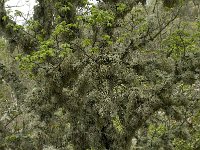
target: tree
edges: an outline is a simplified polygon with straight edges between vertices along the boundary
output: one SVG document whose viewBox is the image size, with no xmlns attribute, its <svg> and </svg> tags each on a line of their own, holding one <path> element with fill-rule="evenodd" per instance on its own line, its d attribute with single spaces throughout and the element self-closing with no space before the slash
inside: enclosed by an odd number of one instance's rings
<svg viewBox="0 0 200 150">
<path fill-rule="evenodd" d="M 152 140 L 152 132 L 157 127 L 153 123 L 154 119 L 163 117 L 162 113 L 176 123 L 187 120 L 181 112 L 195 105 L 199 97 L 198 91 L 199 75 L 199 38 L 200 28 L 198 20 L 187 22 L 187 18 L 182 17 L 181 14 L 188 5 L 197 9 L 196 3 L 174 1 L 170 4 L 165 1 L 156 0 L 147 5 L 145 1 L 100 0 L 96 5 L 91 4 L 86 0 L 72 0 L 68 1 L 58 0 L 38 0 L 38 4 L 34 8 L 33 17 L 28 21 L 26 26 L 19 25 L 8 16 L 4 6 L 4 0 L 0 0 L 0 24 L 1 34 L 8 42 L 7 52 L 16 64 L 12 69 L 2 61 L 0 65 L 0 79 L 7 83 L 14 95 L 21 116 L 34 116 L 33 120 L 24 120 L 28 124 L 35 122 L 41 123 L 30 127 L 24 126 L 23 122 L 19 125 L 21 130 L 13 137 L 12 131 L 5 131 L 2 137 L 6 140 L 2 145 L 2 149 L 14 147 L 20 149 L 26 149 L 31 147 L 35 149 L 43 149 L 45 145 L 51 145 L 61 149 L 98 149 L 121 150 L 130 149 L 132 145 L 132 139 L 138 137 L 138 146 L 145 146 L 144 141 L 140 142 L 140 137 L 145 137 L 147 129 Z M 158 146 L 169 150 L 172 142 L 171 138 L 163 138 L 164 133 L 160 139 L 171 142 L 168 146 L 164 143 Z M 161 127 L 161 131 L 165 130 L 161 123 L 157 122 Z M 177 136 L 174 131 L 171 135 Z M 4 144 L 8 142 L 13 144 Z"/>
</svg>

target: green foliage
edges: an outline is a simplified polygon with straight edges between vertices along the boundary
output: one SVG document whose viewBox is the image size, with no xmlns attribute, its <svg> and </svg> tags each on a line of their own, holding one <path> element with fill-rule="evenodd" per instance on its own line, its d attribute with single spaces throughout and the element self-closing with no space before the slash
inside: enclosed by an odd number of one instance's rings
<svg viewBox="0 0 200 150">
<path fill-rule="evenodd" d="M 117 132 L 120 132 L 118 133 L 123 134 L 123 127 L 121 123 L 120 124 L 119 116 L 115 116 L 117 117 L 113 118 L 112 123 L 113 121 L 113 125 Z"/>
<path fill-rule="evenodd" d="M 200 42 L 200 24 L 197 15 L 193 13 L 193 9 L 198 10 L 198 3 L 175 1 L 153 1 L 145 5 L 145 1 L 123 1 L 99 0 L 97 4 L 92 4 L 85 0 L 71 0 L 67 1 L 59 0 L 38 0 L 38 4 L 34 8 L 33 17 L 22 26 L 14 22 L 4 9 L 4 3 L 0 1 L 0 30 L 3 37 L 0 41 L 0 143 L 0 149 L 23 150 L 29 149 L 38 150 L 42 149 L 77 150 L 98 150 L 161 149 L 199 149 L 200 123 L 199 115 L 200 105 L 199 101 L 200 77 Z M 15 16 L 22 16 L 22 12 L 16 11 Z"/>
<path fill-rule="evenodd" d="M 99 25 L 104 25 L 109 27 L 113 25 L 112 24 L 114 20 L 115 16 L 114 18 L 114 14 L 111 13 L 111 12 L 98 9 L 97 7 L 93 6 L 91 9 L 91 16 L 87 16 L 89 17 L 87 18 L 89 23 L 92 25 L 98 24 Z"/>
<path fill-rule="evenodd" d="M 22 56 L 24 55 L 18 55 L 16 58 L 16 60 L 20 61 L 20 69 L 25 70 L 23 69 L 27 69 L 30 70 L 39 65 L 44 63 L 49 59 L 53 57 L 58 56 L 59 58 L 63 58 L 67 56 L 71 51 L 70 45 L 65 43 L 64 44 L 60 44 L 58 48 L 60 49 L 55 49 L 54 47 L 55 43 L 52 39 L 45 41 L 41 42 L 39 49 L 39 51 L 34 52 L 30 55 Z"/>
<path fill-rule="evenodd" d="M 118 12 L 123 13 L 124 12 L 126 8 L 126 4 L 122 3 L 119 3 L 115 6 L 117 6 L 117 11 L 120 11 Z"/>
<path fill-rule="evenodd" d="M 15 10 L 15 11 L 14 15 L 17 16 L 23 17 L 22 16 L 22 12 L 18 10 Z"/>
<path fill-rule="evenodd" d="M 198 47 L 194 37 L 189 33 L 185 31 L 179 30 L 178 30 L 173 33 L 164 41 L 164 45 L 166 45 L 167 49 L 168 52 L 171 53 L 174 59 L 179 59 L 186 56 L 184 55 L 187 55 L 187 53 L 194 52 L 198 51 Z"/>
</svg>

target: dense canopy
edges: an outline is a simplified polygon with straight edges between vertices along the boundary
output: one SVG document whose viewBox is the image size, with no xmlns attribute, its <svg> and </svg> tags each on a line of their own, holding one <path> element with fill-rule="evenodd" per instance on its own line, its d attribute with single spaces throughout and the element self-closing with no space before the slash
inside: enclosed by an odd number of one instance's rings
<svg viewBox="0 0 200 150">
<path fill-rule="evenodd" d="M 183 149 L 191 150 L 200 148 L 200 130 L 199 126 L 200 108 L 200 26 L 200 0 L 97 0 L 96 5 L 86 0 L 38 0 L 31 18 L 26 20 L 25 25 L 19 25 L 5 8 L 5 0 L 0 0 L 0 97 L 0 149 L 5 150 L 9 149 L 18 150 L 69 150 L 121 150 L 144 149 L 160 150 Z M 16 11 L 15 16 L 23 16 L 22 12 Z"/>
</svg>

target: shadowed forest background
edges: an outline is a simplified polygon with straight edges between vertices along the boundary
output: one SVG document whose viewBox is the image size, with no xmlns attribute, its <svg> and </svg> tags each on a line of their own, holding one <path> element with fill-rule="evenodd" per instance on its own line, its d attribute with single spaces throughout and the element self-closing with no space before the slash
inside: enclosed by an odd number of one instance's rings
<svg viewBox="0 0 200 150">
<path fill-rule="evenodd" d="M 33 13 L 30 18 L 26 18 L 22 12 L 16 10 L 13 15 L 5 6 L 6 0 L 0 0 L 0 150 L 139 150 L 200 150 L 200 144 L 200 24 L 200 0 L 98 0 L 95 4 L 85 0 L 37 0 Z M 23 25 L 14 21 L 17 16 L 23 17 L 25 21 Z"/>
</svg>

